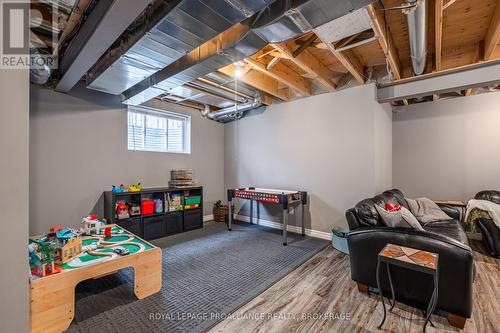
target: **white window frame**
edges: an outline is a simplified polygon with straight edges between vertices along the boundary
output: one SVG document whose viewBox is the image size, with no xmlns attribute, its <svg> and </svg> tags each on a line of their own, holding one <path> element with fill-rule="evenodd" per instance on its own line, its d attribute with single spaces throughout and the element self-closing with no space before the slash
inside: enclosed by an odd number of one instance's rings
<svg viewBox="0 0 500 333">
<path fill-rule="evenodd" d="M 126 119 L 127 125 L 127 139 L 126 143 L 128 151 L 155 152 L 163 153 L 184 154 L 191 154 L 191 116 L 159 109 L 141 106 L 135 106 L 129 105 L 127 109 L 127 115 Z M 132 147 L 129 147 L 129 113 L 139 113 L 141 114 L 159 117 L 166 119 L 182 120 L 184 125 L 183 130 L 183 134 L 182 151 L 168 151 L 168 144 L 166 150 L 150 149 L 144 149 Z M 168 128 L 167 130 L 167 141 L 168 139 Z M 144 131 L 146 131 L 146 126 L 144 126 Z M 143 140 L 146 140 L 145 136 Z"/>
</svg>

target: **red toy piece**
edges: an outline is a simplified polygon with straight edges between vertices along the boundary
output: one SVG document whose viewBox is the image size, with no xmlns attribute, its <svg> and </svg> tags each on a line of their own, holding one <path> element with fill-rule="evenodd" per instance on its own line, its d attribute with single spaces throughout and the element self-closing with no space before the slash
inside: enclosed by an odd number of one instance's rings
<svg viewBox="0 0 500 333">
<path fill-rule="evenodd" d="M 110 238 L 112 236 L 111 232 L 112 228 L 110 227 L 105 227 L 104 232 L 104 234 L 106 238 Z"/>
<path fill-rule="evenodd" d="M 59 225 L 57 226 L 53 226 L 55 227 L 50 228 L 50 233 L 54 233 L 60 230 L 64 229 L 64 227 Z"/>
</svg>

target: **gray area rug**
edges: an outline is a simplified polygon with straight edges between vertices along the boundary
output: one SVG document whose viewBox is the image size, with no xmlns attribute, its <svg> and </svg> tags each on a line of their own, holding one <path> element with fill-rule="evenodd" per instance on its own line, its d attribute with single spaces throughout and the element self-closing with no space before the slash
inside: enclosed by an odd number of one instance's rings
<svg viewBox="0 0 500 333">
<path fill-rule="evenodd" d="M 133 292 L 133 272 L 129 269 L 123 270 L 115 274 L 95 280 L 83 282 L 77 286 L 75 319 L 68 332 L 203 332 L 220 322 L 223 318 L 257 296 L 329 244 L 329 241 L 289 233 L 288 246 L 283 246 L 280 230 L 244 223 L 235 223 L 231 232 L 227 231 L 225 223 L 206 223 L 204 228 L 156 240 L 152 242 L 163 249 L 163 286 L 161 292 L 141 300 L 137 300 Z"/>
</svg>

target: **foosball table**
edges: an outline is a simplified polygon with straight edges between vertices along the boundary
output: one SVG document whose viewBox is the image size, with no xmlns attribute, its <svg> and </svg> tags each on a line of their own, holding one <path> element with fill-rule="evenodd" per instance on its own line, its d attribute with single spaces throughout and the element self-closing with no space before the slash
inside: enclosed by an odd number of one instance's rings
<svg viewBox="0 0 500 333">
<path fill-rule="evenodd" d="M 307 192 L 303 191 L 295 191 L 249 187 L 245 188 L 228 189 L 227 195 L 229 204 L 228 230 L 231 231 L 232 227 L 232 202 L 234 198 L 236 198 L 250 201 L 250 223 L 253 224 L 253 211 L 254 201 L 259 202 L 279 205 L 282 210 L 283 238 L 283 245 L 287 245 L 287 233 L 289 209 L 295 205 L 301 205 L 301 217 L 302 235 L 305 236 L 304 213 L 307 202 Z"/>
</svg>

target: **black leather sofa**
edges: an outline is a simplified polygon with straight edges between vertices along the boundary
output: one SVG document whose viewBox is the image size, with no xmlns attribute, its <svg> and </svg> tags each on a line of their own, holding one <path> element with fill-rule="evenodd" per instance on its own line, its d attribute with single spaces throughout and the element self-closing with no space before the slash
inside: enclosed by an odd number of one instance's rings
<svg viewBox="0 0 500 333">
<path fill-rule="evenodd" d="M 500 257 L 500 229 L 496 226 L 492 220 L 482 219 L 480 218 L 476 220 L 476 224 L 482 234 L 483 241 L 488 252 L 492 256 L 496 257 Z M 489 190 L 485 191 L 482 191 L 476 194 L 474 198 L 478 200 L 485 200 L 490 201 L 497 204 L 500 204 L 500 191 Z"/>
<path fill-rule="evenodd" d="M 425 231 L 405 228 L 394 228 L 386 227 L 382 222 L 375 208 L 375 204 L 384 206 L 387 201 L 395 202 L 407 208 L 408 206 L 402 192 L 394 189 L 368 199 L 363 200 L 350 209 L 346 213 L 350 231 L 347 236 L 347 240 L 350 254 L 351 274 L 352 279 L 357 282 L 359 291 L 368 292 L 371 288 L 376 289 L 376 276 L 377 256 L 384 246 L 389 243 L 430 251 L 439 254 L 439 296 L 435 312 L 446 316 L 453 326 L 463 328 L 466 319 L 470 318 L 472 309 L 472 288 L 474 272 L 473 252 L 469 246 L 466 235 L 460 222 L 460 213 L 456 208 L 448 206 L 439 206 L 453 219 L 444 221 L 433 222 L 424 226 Z M 427 307 L 433 288 L 431 276 L 421 273 L 407 270 L 394 266 L 391 270 L 396 293 L 396 299 L 409 305 L 422 309 Z M 384 293 L 390 294 L 390 289 L 384 264 L 381 273 L 381 286 Z"/>
</svg>

